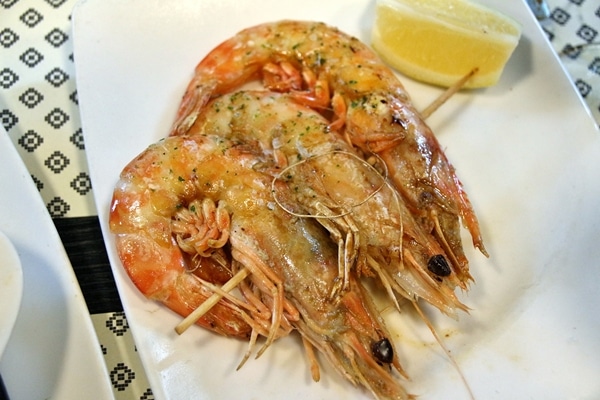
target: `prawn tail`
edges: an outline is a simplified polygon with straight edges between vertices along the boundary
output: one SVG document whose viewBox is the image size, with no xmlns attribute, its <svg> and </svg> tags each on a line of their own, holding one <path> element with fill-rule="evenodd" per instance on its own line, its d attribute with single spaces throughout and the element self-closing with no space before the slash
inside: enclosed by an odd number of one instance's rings
<svg viewBox="0 0 600 400">
<path fill-rule="evenodd" d="M 190 82 L 184 94 L 169 136 L 180 136 L 186 134 L 193 125 L 202 109 L 210 100 L 218 82 L 214 80 L 201 80 L 197 77 Z"/>
</svg>

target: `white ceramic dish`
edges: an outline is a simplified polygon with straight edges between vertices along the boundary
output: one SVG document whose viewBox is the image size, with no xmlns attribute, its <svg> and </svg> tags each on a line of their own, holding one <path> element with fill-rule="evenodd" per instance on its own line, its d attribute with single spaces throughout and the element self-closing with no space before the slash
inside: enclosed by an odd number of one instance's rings
<svg viewBox="0 0 600 400">
<path fill-rule="evenodd" d="M 463 300 L 474 310 L 457 322 L 437 315 L 433 320 L 462 369 L 477 399 L 533 398 L 556 399 L 588 399 L 600 397 L 600 341 L 596 339 L 600 324 L 600 285 L 598 281 L 600 214 L 595 210 L 600 191 L 597 176 L 600 165 L 600 136 L 524 2 L 489 0 L 484 2 L 509 14 L 523 24 L 523 37 L 497 87 L 457 94 L 429 119 L 456 168 L 478 211 L 490 256 L 489 260 L 469 249 L 476 284 Z M 119 291 L 156 399 L 207 398 L 283 398 L 294 399 L 369 398 L 325 367 L 320 384 L 312 382 L 298 341 L 291 337 L 276 343 L 258 360 L 250 360 L 240 372 L 234 370 L 244 351 L 244 344 L 193 329 L 178 338 L 172 329 L 181 318 L 140 295 L 125 274 L 116 255 L 107 220 L 112 191 L 122 167 L 145 148 L 168 132 L 181 96 L 196 64 L 208 50 L 241 29 L 261 22 L 285 18 L 323 20 L 368 41 L 373 16 L 374 0 L 297 1 L 181 0 L 83 0 L 74 11 L 74 36 L 77 83 L 88 157 L 101 223 Z M 391 320 L 404 365 L 412 379 L 406 386 L 423 399 L 467 399 L 467 394 L 457 374 L 421 322 L 407 314 Z M 418 108 L 424 108 L 441 90 L 402 78 Z"/>
<path fill-rule="evenodd" d="M 20 260 L 16 251 L 9 238 L 2 232 L 0 232 L 0 303 L 2 306 L 0 309 L 0 360 L 13 328 L 20 307 L 23 289 L 22 270 Z"/>
<path fill-rule="evenodd" d="M 23 282 L 23 289 L 20 310 L 0 363 L 1 374 L 11 399 L 113 399 L 112 390 L 98 340 L 76 278 L 53 223 L 30 175 L 5 131 L 0 127 L 0 185 L 3 189 L 0 198 L 0 228 L 12 242 L 21 261 Z"/>
</svg>

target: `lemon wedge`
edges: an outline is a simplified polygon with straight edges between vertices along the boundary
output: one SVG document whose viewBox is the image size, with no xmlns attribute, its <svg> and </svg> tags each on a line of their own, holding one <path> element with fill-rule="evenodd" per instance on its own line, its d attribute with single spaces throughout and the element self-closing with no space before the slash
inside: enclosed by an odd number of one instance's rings
<svg viewBox="0 0 600 400">
<path fill-rule="evenodd" d="M 521 35 L 521 26 L 516 21 L 500 12 L 467 0 L 376 0 L 376 15 L 372 33 L 372 46 L 384 61 L 400 72 L 417 80 L 445 87 L 449 87 L 477 67 L 477 73 L 466 82 L 465 88 L 487 87 L 497 83 L 506 64 L 517 45 Z"/>
</svg>

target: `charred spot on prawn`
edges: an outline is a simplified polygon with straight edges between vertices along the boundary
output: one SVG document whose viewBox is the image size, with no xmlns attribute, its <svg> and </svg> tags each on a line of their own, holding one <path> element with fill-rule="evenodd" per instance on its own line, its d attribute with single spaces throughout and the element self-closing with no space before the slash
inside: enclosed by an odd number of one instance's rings
<svg viewBox="0 0 600 400">
<path fill-rule="evenodd" d="M 429 259 L 427 264 L 429 271 L 438 276 L 443 277 L 449 276 L 452 272 L 450 267 L 445 257 L 441 253 L 433 256 Z"/>
<path fill-rule="evenodd" d="M 371 349 L 372 354 L 376 360 L 380 363 L 391 364 L 394 358 L 394 352 L 391 343 L 387 338 L 384 338 L 378 341 L 377 341 L 372 344 Z"/>
</svg>

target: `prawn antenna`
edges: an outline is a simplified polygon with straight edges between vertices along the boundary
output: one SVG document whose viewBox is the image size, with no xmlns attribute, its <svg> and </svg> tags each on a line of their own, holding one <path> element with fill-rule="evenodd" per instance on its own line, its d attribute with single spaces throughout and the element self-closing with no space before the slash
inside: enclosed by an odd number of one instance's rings
<svg viewBox="0 0 600 400">
<path fill-rule="evenodd" d="M 362 205 L 368 201 L 373 197 L 387 185 L 387 166 L 383 175 L 372 165 L 360 157 L 350 152 L 333 150 L 325 153 L 308 157 L 283 169 L 277 174 L 274 177 L 271 184 L 271 190 L 274 200 L 278 206 L 286 212 L 296 217 L 303 218 L 313 218 L 317 219 L 322 218 L 329 219 L 333 219 L 345 216 L 351 214 L 353 209 Z M 382 179 L 382 183 L 377 187 L 363 199 L 355 204 L 349 206 L 350 210 L 336 214 L 330 215 L 316 214 L 318 215 L 298 213 L 288 208 L 278 199 L 275 188 L 276 182 L 279 180 L 292 169 L 297 167 L 314 159 L 331 155 L 333 154 L 343 154 L 355 159 L 370 169 Z"/>
<path fill-rule="evenodd" d="M 416 301 L 411 301 L 414 307 L 421 318 L 425 323 L 435 338 L 438 343 L 445 353 L 452 364 L 456 370 L 462 381 L 468 393 L 471 400 L 475 400 L 475 398 L 471 388 L 466 379 L 460 367 L 452 355 L 450 351 L 446 346 L 441 338 L 438 334 L 430 320 L 425 315 L 419 306 Z"/>
</svg>

